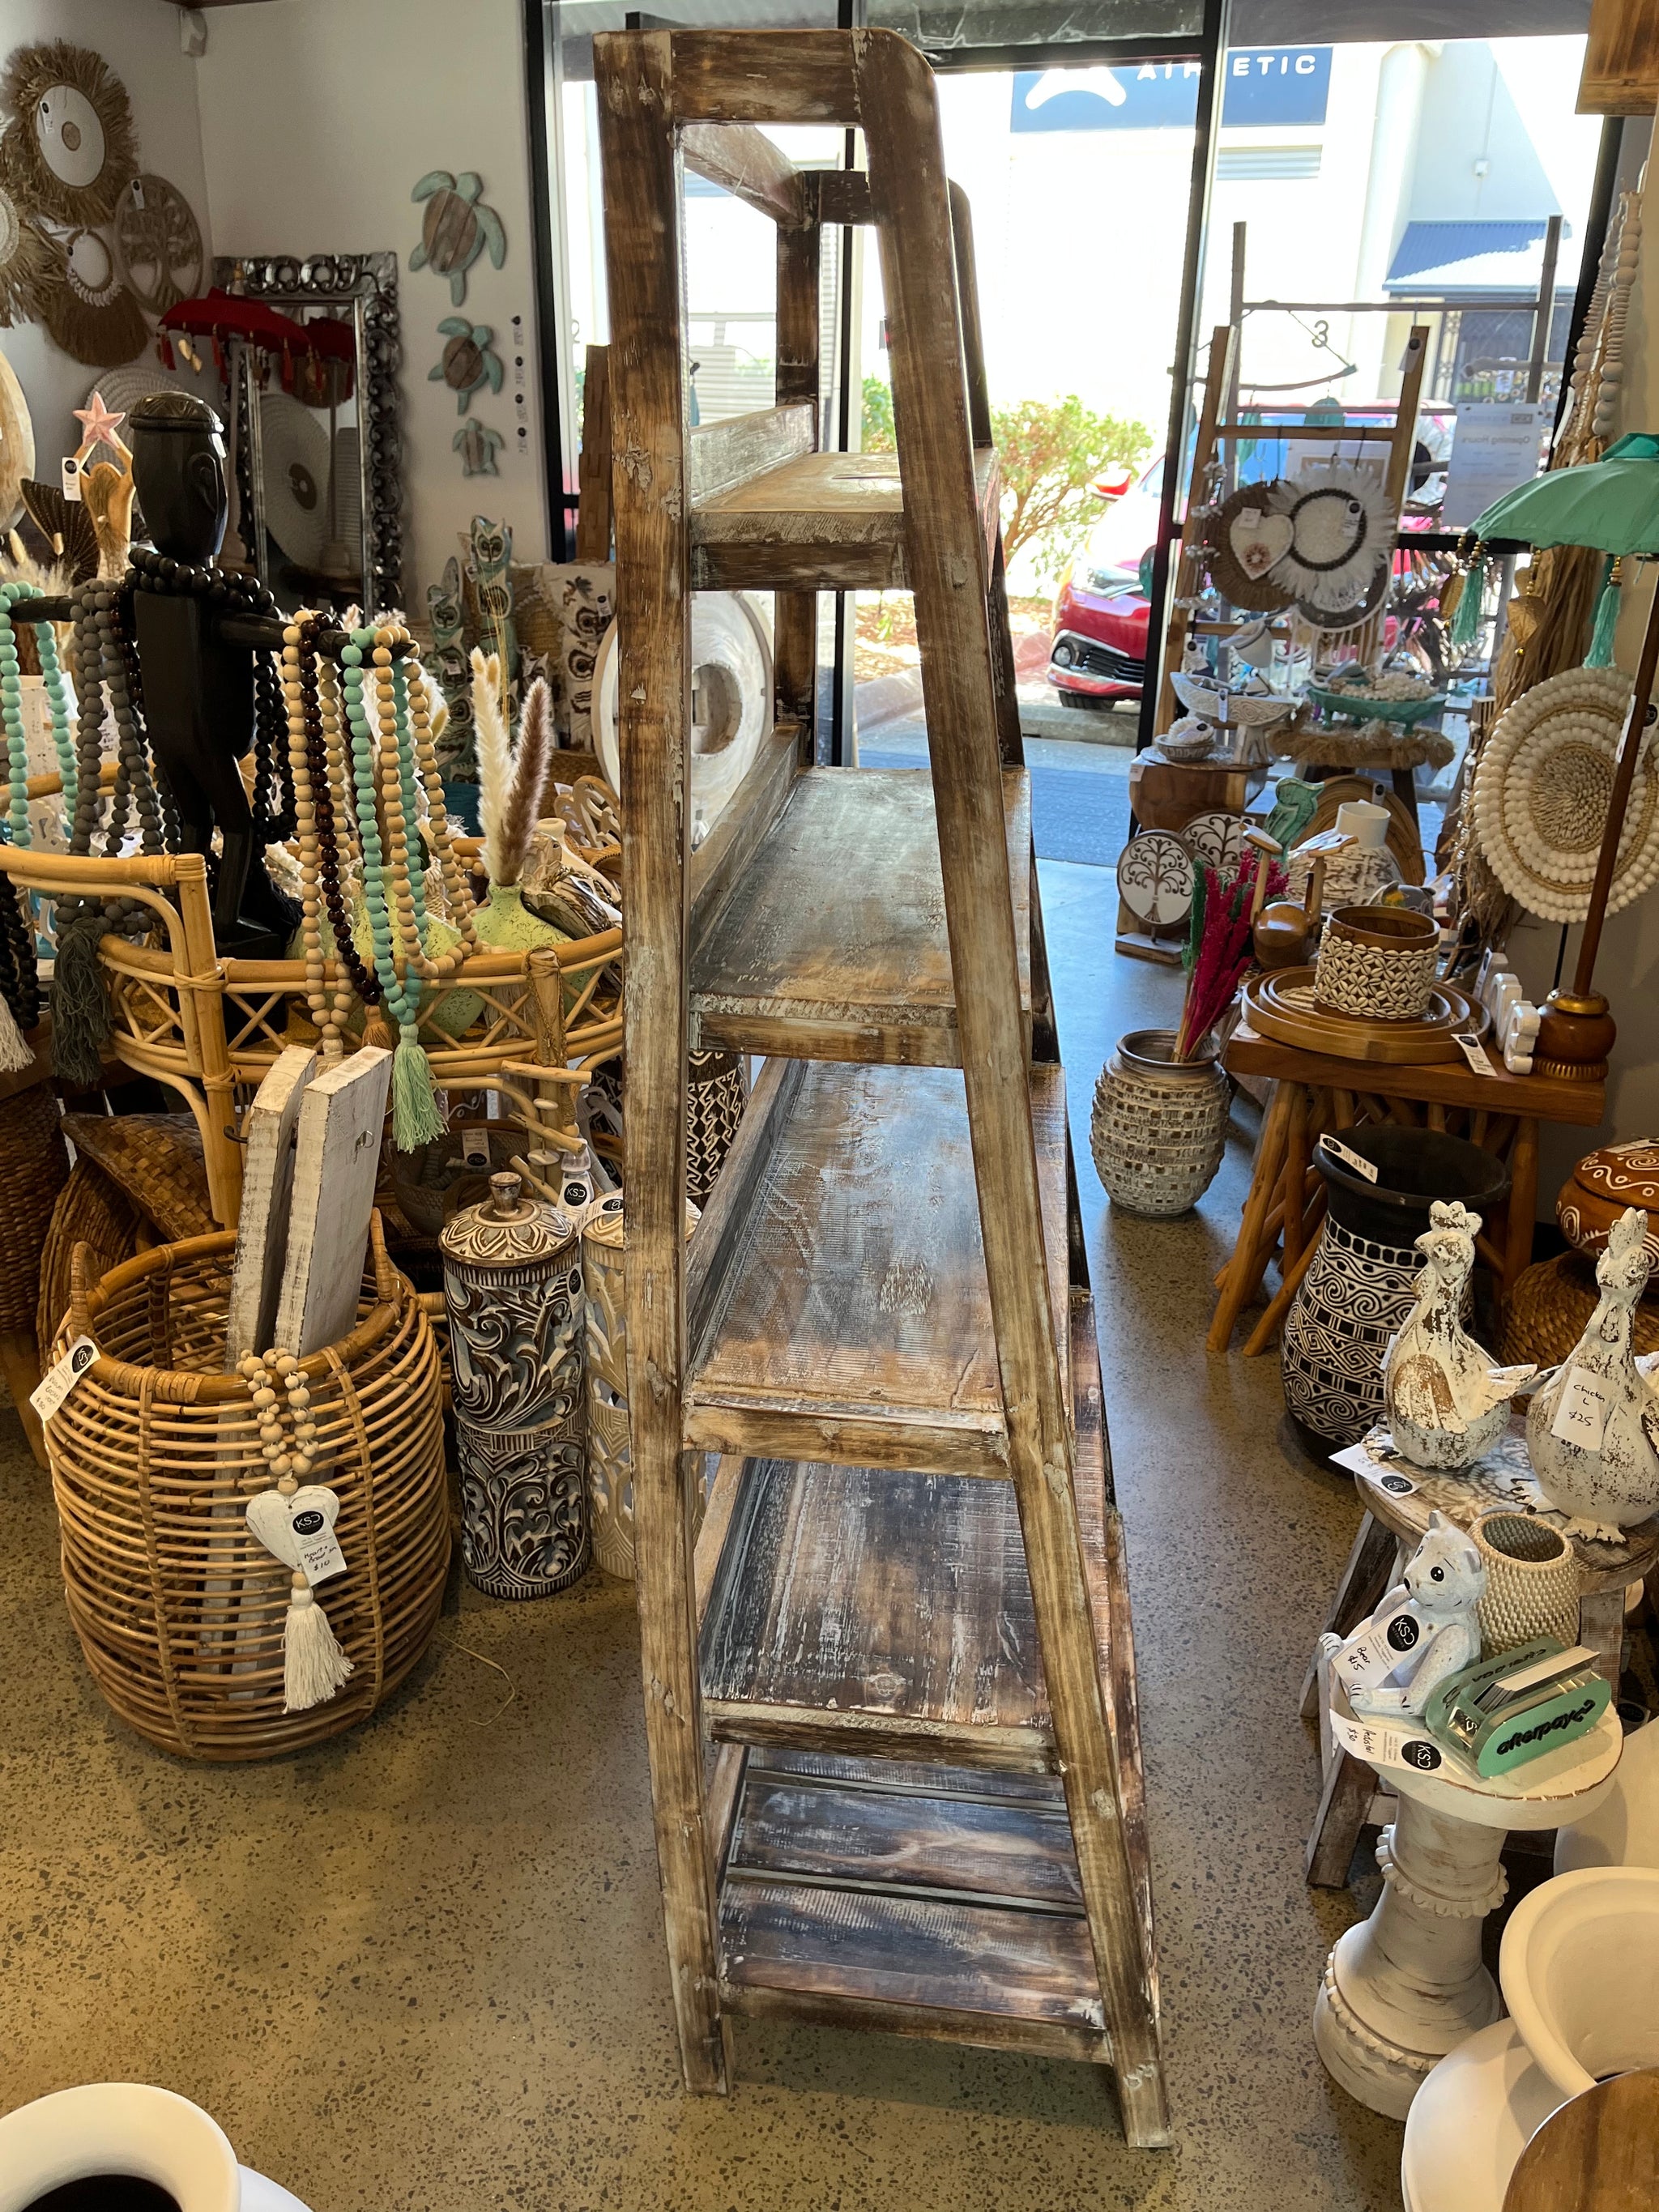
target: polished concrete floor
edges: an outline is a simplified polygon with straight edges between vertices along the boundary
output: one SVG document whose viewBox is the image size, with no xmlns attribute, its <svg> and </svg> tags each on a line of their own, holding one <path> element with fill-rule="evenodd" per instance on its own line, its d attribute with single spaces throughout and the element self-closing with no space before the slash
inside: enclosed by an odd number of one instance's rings
<svg viewBox="0 0 1659 2212">
<path fill-rule="evenodd" d="M 1092 1080 L 1115 1034 L 1171 1010 L 1173 975 L 1113 957 L 1110 872 L 1045 864 L 1045 899 L 1098 1308 L 1119 1493 L 1127 1522 L 1145 1728 L 1167 2043 L 1179 2148 L 1161 2154 L 1126 2148 L 1108 2081 L 1089 2068 L 842 2033 L 738 2026 L 736 2088 L 726 2101 L 681 2094 L 660 1930 L 630 1593 L 593 1576 L 567 1601 L 519 1607 L 454 1591 L 434 1650 L 403 1694 L 368 1727 L 309 1754 L 244 1769 L 184 1766 L 148 1748 L 107 1715 L 81 1661 L 58 1587 L 52 1508 L 9 1413 L 0 1426 L 0 2110 L 75 2081 L 136 2077 L 167 2084 L 212 2110 L 245 2158 L 329 2212 L 1395 2212 L 1401 2130 L 1358 2108 L 1324 2078 L 1310 2045 L 1312 1999 L 1324 1950 L 1372 1893 L 1310 1893 L 1300 1871 L 1316 1761 L 1294 1709 L 1301 1671 L 1358 1521 L 1348 1483 L 1304 1458 L 1285 1436 L 1275 1362 L 1206 1358 L 1210 1278 L 1225 1254 L 1247 1175 L 1249 1131 L 1243 1118 L 1222 1174 L 1194 1216 L 1156 1224 L 1105 1209 L 1086 1150 Z"/>
</svg>

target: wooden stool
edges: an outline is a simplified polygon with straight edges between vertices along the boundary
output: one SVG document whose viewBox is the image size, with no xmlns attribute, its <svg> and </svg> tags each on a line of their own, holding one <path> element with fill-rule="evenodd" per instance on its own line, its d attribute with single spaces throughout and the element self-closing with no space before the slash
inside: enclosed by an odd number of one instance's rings
<svg viewBox="0 0 1659 2212">
<path fill-rule="evenodd" d="M 1340 1458 L 1354 1472 L 1357 1490 L 1366 1511 L 1326 1625 L 1329 1631 L 1346 1637 L 1371 1611 L 1419 1541 L 1435 1510 L 1467 1529 L 1481 1513 L 1498 1508 L 1536 1515 L 1559 1528 L 1565 1517 L 1546 1504 L 1527 1459 L 1524 1422 L 1517 1417 L 1500 1443 L 1472 1468 L 1457 1474 L 1434 1473 L 1372 1455 L 1370 1438 Z M 1333 1745 L 1322 1706 L 1321 1670 L 1316 1661 L 1304 1681 L 1301 1713 L 1321 1721 L 1322 1795 L 1306 1850 L 1307 1881 L 1316 1887 L 1343 1887 L 1360 1829 L 1367 1820 L 1374 1786 L 1369 1768 Z M 1580 1640 L 1597 1653 L 1597 1668 L 1618 1692 L 1626 1589 L 1659 1565 L 1659 1516 L 1632 1529 L 1619 1546 L 1571 1539 L 1580 1569 Z M 1415 1486 L 1403 1494 L 1387 1486 L 1403 1479 Z"/>
<path fill-rule="evenodd" d="M 1212 1353 L 1225 1352 L 1240 1315 L 1259 1290 L 1269 1262 L 1278 1255 L 1281 1284 L 1244 1345 L 1246 1357 L 1267 1351 L 1314 1254 L 1324 1208 L 1323 1182 L 1310 1164 L 1312 1147 L 1321 1133 L 1387 1121 L 1461 1134 L 1508 1163 L 1511 1188 L 1503 1224 L 1487 1223 L 1477 1249 L 1496 1274 L 1504 1297 L 1530 1259 L 1537 1191 L 1539 1125 L 1546 1120 L 1593 1127 L 1604 1114 L 1604 1085 L 1510 1074 L 1496 1061 L 1479 1075 L 1462 1061 L 1397 1066 L 1344 1060 L 1276 1042 L 1241 1026 L 1223 1052 L 1223 1064 L 1231 1075 L 1268 1080 L 1272 1085 L 1257 1146 L 1254 1172 L 1232 1256 L 1217 1278 L 1218 1299 L 1206 1344 Z"/>
<path fill-rule="evenodd" d="M 1659 2200 L 1659 2069 L 1647 2069 L 1604 2081 L 1557 2110 L 1533 2138 L 1514 2169 L 1505 2197 L 1504 2212 L 1649 2212 Z"/>
</svg>

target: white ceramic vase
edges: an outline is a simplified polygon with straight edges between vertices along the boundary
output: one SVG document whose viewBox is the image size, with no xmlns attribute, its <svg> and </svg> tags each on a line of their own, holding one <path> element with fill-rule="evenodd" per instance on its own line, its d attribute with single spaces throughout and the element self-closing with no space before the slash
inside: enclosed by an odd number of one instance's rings
<svg viewBox="0 0 1659 2212">
<path fill-rule="evenodd" d="M 1091 1149 L 1103 1183 L 1114 1205 L 1133 1212 L 1164 1217 L 1189 1211 L 1212 1181 L 1224 1155 L 1231 1091 L 1226 1076 L 1212 1055 L 1188 1064 L 1171 1061 L 1175 1035 L 1164 1030 L 1126 1033 L 1097 1079 L 1091 1126 Z"/>
</svg>

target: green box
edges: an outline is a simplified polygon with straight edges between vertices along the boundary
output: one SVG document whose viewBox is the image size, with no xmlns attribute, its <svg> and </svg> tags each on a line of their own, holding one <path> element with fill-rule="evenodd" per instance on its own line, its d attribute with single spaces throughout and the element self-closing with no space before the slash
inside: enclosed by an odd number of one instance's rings
<svg viewBox="0 0 1659 2212">
<path fill-rule="evenodd" d="M 1462 1670 L 1437 1686 L 1431 1695 L 1423 1718 L 1431 1735 L 1474 1764 L 1481 1778 L 1493 1779 L 1589 1735 L 1596 1728 L 1611 1699 L 1611 1685 L 1593 1666 L 1594 1653 L 1581 1645 L 1569 1651 L 1553 1638 L 1543 1638 Z"/>
</svg>

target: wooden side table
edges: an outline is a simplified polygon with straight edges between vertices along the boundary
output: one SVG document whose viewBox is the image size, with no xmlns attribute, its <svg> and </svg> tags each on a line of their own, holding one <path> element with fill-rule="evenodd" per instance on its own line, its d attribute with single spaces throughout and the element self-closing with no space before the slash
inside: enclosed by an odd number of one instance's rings
<svg viewBox="0 0 1659 2212">
<path fill-rule="evenodd" d="M 1243 1346 L 1248 1357 L 1267 1351 L 1313 1257 L 1324 1206 L 1323 1184 L 1310 1162 L 1320 1133 L 1387 1121 L 1461 1134 L 1508 1163 L 1511 1188 L 1503 1222 L 1488 1222 L 1477 1246 L 1506 1295 L 1530 1259 L 1537 1190 L 1539 1126 L 1545 1121 L 1595 1127 L 1604 1114 L 1604 1085 L 1510 1075 L 1489 1053 L 1489 1073 L 1478 1075 L 1462 1060 L 1423 1066 L 1384 1066 L 1316 1054 L 1268 1039 L 1241 1026 L 1223 1052 L 1229 1073 L 1267 1079 L 1272 1085 L 1257 1146 L 1254 1171 L 1232 1255 L 1217 1279 L 1218 1298 L 1206 1343 L 1212 1353 L 1225 1352 L 1240 1315 L 1259 1289 L 1270 1261 L 1278 1254 L 1281 1284 Z"/>
<path fill-rule="evenodd" d="M 1535 1516 L 1561 1531 L 1567 1517 L 1546 1502 L 1527 1458 L 1523 1422 L 1517 1417 L 1498 1444 L 1472 1468 L 1459 1474 L 1433 1473 L 1386 1456 L 1387 1439 L 1379 1430 L 1339 1460 L 1352 1470 L 1365 1514 L 1326 1626 L 1346 1637 L 1370 1613 L 1419 1540 L 1436 1510 L 1466 1529 L 1484 1512 L 1499 1508 Z M 1659 1567 L 1659 1516 L 1610 1544 L 1571 1537 L 1580 1573 L 1580 1641 L 1597 1652 L 1596 1666 L 1618 1694 L 1626 1589 Z M 1370 1802 L 1373 1783 L 1365 1765 L 1332 1744 L 1319 1707 L 1319 1670 L 1316 1664 L 1304 1682 L 1302 1717 L 1320 1717 L 1322 1769 L 1321 1800 L 1306 1849 L 1307 1879 L 1313 1886 L 1342 1887 Z"/>
</svg>

